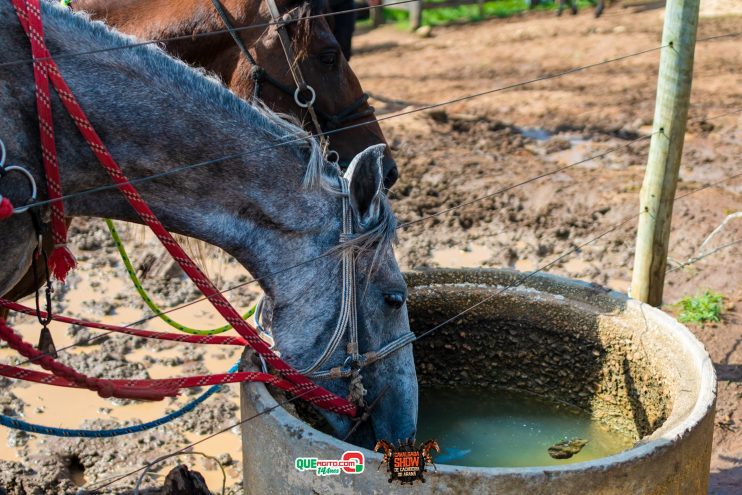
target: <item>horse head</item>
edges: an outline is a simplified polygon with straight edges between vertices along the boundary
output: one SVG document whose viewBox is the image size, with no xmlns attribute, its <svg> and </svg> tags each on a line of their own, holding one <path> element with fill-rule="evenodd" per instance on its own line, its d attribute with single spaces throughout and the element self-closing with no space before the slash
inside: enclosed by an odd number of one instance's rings
<svg viewBox="0 0 742 495">
<path fill-rule="evenodd" d="M 373 449 L 374 452 L 378 452 L 379 450 L 383 450 L 384 454 L 382 459 L 381 464 L 388 463 L 391 457 L 393 450 L 393 445 L 386 440 L 382 439 L 377 441 Z"/>
<path fill-rule="evenodd" d="M 395 259 L 391 243 L 395 239 L 396 223 L 383 189 L 382 178 L 383 148 L 379 144 L 355 156 L 342 179 L 348 186 L 337 193 L 332 211 L 312 211 L 308 219 L 312 227 L 304 234 L 308 243 L 301 252 L 298 245 L 287 249 L 285 264 L 292 266 L 318 255 L 322 257 L 277 276 L 274 283 L 265 285 L 265 303 L 260 317 L 269 321 L 277 347 L 285 358 L 299 370 L 322 381 L 328 390 L 367 403 L 377 403 L 370 413 L 370 421 L 361 425 L 350 440 L 370 447 L 377 438 L 415 437 L 417 409 L 417 383 L 410 345 L 385 355 L 384 349 L 411 336 L 406 307 L 406 285 Z M 327 420 L 340 436 L 354 426 L 349 418 L 325 414 Z M 319 333 L 306 330 L 308 322 L 326 329 Z M 346 334 L 342 328 L 346 319 L 349 326 Z M 340 218 L 347 222 L 347 228 L 343 229 Z"/>
<path fill-rule="evenodd" d="M 386 143 L 385 139 L 358 79 L 345 58 L 328 22 L 328 18 L 310 18 L 326 11 L 325 0 L 275 0 L 279 11 L 284 13 L 281 19 L 286 23 L 270 26 L 253 45 L 255 62 L 282 85 L 293 90 L 296 84 L 289 68 L 289 63 L 295 63 L 300 68 L 308 86 L 312 88 L 316 98 L 314 105 L 322 132 L 329 132 L 329 147 L 337 152 L 340 164 L 346 166 L 358 151 L 375 144 Z M 297 104 L 293 93 L 289 93 L 275 84 L 263 83 L 260 95 L 272 109 L 280 113 L 298 116 L 306 128 L 315 131 L 310 118 Z M 245 72 L 254 70 L 249 61 L 242 56 L 236 71 L 240 78 L 238 94 L 254 91 L 253 79 L 246 76 Z M 383 156 L 383 168 L 384 186 L 389 189 L 398 178 L 398 169 L 387 147 Z M 286 29 L 292 42 L 295 60 L 289 60 L 280 43 L 280 29 Z M 344 127 L 352 127 L 346 130 L 336 131 Z"/>
<path fill-rule="evenodd" d="M 424 456 L 426 461 L 432 463 L 432 458 L 429 451 L 434 450 L 438 453 L 440 453 L 440 449 L 439 445 L 436 440 L 432 440 L 428 440 L 423 443 L 420 447 L 420 449 Z"/>
</svg>

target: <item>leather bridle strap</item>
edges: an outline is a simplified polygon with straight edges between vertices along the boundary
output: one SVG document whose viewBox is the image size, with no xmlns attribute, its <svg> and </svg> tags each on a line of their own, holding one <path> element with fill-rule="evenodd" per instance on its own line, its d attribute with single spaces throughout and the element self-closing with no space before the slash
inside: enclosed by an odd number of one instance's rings
<svg viewBox="0 0 742 495">
<path fill-rule="evenodd" d="M 233 39 L 235 43 L 239 48 L 245 58 L 250 62 L 252 66 L 259 66 L 244 44 L 240 36 L 235 30 L 229 17 L 223 6 L 219 0 L 212 0 L 212 2 L 223 23 Z"/>
<path fill-rule="evenodd" d="M 306 83 L 297 59 L 292 47 L 292 42 L 288 34 L 285 24 L 282 20 L 281 15 L 274 0 L 266 0 L 273 21 L 277 23 L 277 30 L 282 47 L 287 59 L 290 71 L 297 87 L 294 96 L 295 102 L 301 107 L 306 108 L 316 129 L 321 133 L 322 129 L 316 112 L 313 105 L 316 98 L 316 94 L 314 89 Z M 300 99 L 304 91 L 308 91 L 312 94 L 309 100 L 302 102 Z M 323 147 L 327 145 L 326 139 L 323 135 Z"/>
<path fill-rule="evenodd" d="M 342 264 L 341 307 L 335 328 L 324 350 L 311 366 L 298 370 L 304 375 L 313 376 L 314 372 L 324 365 L 334 354 L 345 334 L 346 329 L 350 329 L 348 352 L 353 358 L 357 357 L 358 340 L 357 331 L 356 295 L 355 272 L 355 257 L 353 249 L 348 247 L 341 247 Z M 348 243 L 353 237 L 353 223 L 349 197 L 349 184 L 347 178 L 339 177 L 343 207 L 342 220 L 343 218 L 342 231 L 339 244 Z"/>
<path fill-rule="evenodd" d="M 357 110 L 368 101 L 369 95 L 365 93 L 349 106 L 338 114 L 334 115 L 329 115 L 322 111 L 319 107 L 315 108 L 315 112 L 324 122 L 324 131 L 333 131 L 340 128 L 344 123 L 357 121 L 362 118 L 373 116 L 375 112 L 374 108 L 370 106 L 361 112 Z"/>
<path fill-rule="evenodd" d="M 239 34 L 234 27 L 228 14 L 219 0 L 211 0 L 214 7 L 220 17 L 223 24 L 229 32 L 232 38 L 242 54 L 251 66 L 251 76 L 255 83 L 252 98 L 260 98 L 262 83 L 265 80 L 280 90 L 289 95 L 293 95 L 291 89 L 271 77 L 263 67 L 259 65 L 247 48 Z"/>
</svg>

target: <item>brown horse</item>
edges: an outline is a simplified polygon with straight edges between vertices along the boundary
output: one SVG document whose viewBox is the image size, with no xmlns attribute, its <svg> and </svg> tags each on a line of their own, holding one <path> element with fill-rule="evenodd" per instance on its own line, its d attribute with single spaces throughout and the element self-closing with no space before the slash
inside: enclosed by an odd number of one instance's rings
<svg viewBox="0 0 742 495">
<path fill-rule="evenodd" d="M 290 72 L 289 63 L 281 45 L 277 25 L 246 29 L 238 29 L 253 24 L 265 24 L 273 21 L 265 0 L 122 0 L 114 2 L 107 0 L 74 0 L 71 6 L 76 10 L 86 11 L 95 19 L 101 20 L 125 33 L 147 40 L 187 36 L 196 37 L 164 42 L 165 50 L 195 66 L 202 67 L 215 74 L 238 96 L 248 100 L 257 94 L 273 111 L 297 117 L 307 129 L 315 131 L 305 109 L 298 106 L 294 98 L 295 83 Z M 330 135 L 330 148 L 338 152 L 340 164 L 347 164 L 359 152 L 371 145 L 386 142 L 360 84 L 345 58 L 327 20 L 333 17 L 307 19 L 326 10 L 325 0 L 274 0 L 283 17 L 298 59 L 294 62 L 299 65 L 306 81 L 316 92 L 315 105 L 323 132 L 331 132 L 338 128 L 365 122 L 371 123 Z M 248 59 L 228 33 L 204 36 L 197 35 L 226 29 L 224 21 L 218 11 L 220 7 L 223 11 L 252 58 Z M 383 166 L 385 188 L 390 188 L 398 177 L 397 167 L 387 148 Z"/>
</svg>

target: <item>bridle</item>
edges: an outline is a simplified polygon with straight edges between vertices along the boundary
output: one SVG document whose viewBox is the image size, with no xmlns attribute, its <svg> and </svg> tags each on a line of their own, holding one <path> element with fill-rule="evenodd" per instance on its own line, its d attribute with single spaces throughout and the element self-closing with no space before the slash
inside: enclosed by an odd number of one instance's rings
<svg viewBox="0 0 742 495">
<path fill-rule="evenodd" d="M 329 150 L 327 140 L 322 133 L 339 129 L 345 124 L 374 115 L 374 107 L 369 107 L 363 110 L 358 110 L 368 101 L 369 95 L 365 92 L 347 107 L 334 115 L 323 111 L 315 105 L 317 92 L 304 79 L 299 60 L 295 55 L 286 25 L 296 21 L 281 15 L 274 0 L 266 0 L 273 21 L 277 26 L 277 33 L 295 84 L 293 88 L 287 86 L 274 78 L 261 66 L 257 62 L 245 45 L 232 23 L 220 0 L 211 0 L 223 23 L 244 57 L 251 66 L 251 77 L 254 82 L 253 99 L 260 98 L 263 83 L 268 83 L 292 98 L 297 106 L 306 110 L 316 131 L 321 137 L 326 159 L 335 164 L 339 161 L 339 154 L 333 150 Z"/>
<path fill-rule="evenodd" d="M 343 378 L 350 378 L 350 386 L 349 401 L 363 407 L 366 391 L 362 384 L 361 369 L 384 358 L 415 340 L 415 335 L 412 331 L 386 344 L 377 351 L 370 351 L 360 354 L 358 340 L 357 291 L 356 282 L 356 252 L 353 246 L 342 246 L 354 240 L 358 236 L 354 232 L 353 212 L 350 204 L 349 181 L 349 171 L 346 175 L 338 177 L 340 185 L 339 193 L 342 199 L 342 231 L 339 237 L 342 255 L 342 278 L 341 307 L 334 331 L 323 351 L 310 366 L 297 370 L 302 374 L 316 380 L 333 380 Z M 348 331 L 346 350 L 347 355 L 342 365 L 327 369 L 321 369 L 334 354 Z M 263 322 L 265 301 L 261 298 L 255 313 L 256 326 L 261 333 L 269 337 L 269 341 L 274 342 L 270 332 L 270 325 Z"/>
</svg>

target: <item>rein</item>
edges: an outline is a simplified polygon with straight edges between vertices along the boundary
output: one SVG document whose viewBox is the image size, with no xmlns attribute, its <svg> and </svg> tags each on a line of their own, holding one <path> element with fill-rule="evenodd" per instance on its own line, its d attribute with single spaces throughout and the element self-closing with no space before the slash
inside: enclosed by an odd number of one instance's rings
<svg viewBox="0 0 742 495">
<path fill-rule="evenodd" d="M 307 83 L 303 76 L 298 59 L 295 55 L 286 25 L 289 21 L 283 19 L 274 0 L 266 0 L 272 19 L 277 26 L 277 30 L 280 42 L 290 69 L 295 85 L 293 89 L 270 76 L 264 68 L 260 66 L 245 45 L 235 28 L 220 0 L 211 0 L 224 25 L 242 54 L 251 66 L 251 77 L 254 82 L 253 99 L 260 98 L 263 81 L 267 82 L 293 99 L 297 106 L 306 110 L 312 121 L 313 126 L 324 142 L 325 148 L 327 144 L 324 132 L 333 131 L 348 123 L 374 115 L 374 108 L 369 106 L 366 110 L 358 111 L 369 100 L 369 95 L 365 92 L 357 99 L 345 108 L 333 115 L 323 111 L 315 105 L 317 93 L 314 88 Z M 334 162 L 339 161 L 339 154 L 331 150 L 326 153 L 328 160 Z M 328 159 L 334 154 L 335 161 Z M 308 92 L 308 98 L 303 97 Z"/>
<path fill-rule="evenodd" d="M 42 152 L 47 176 L 50 199 L 61 198 L 61 186 L 52 125 L 49 81 L 53 84 L 63 104 L 98 160 L 141 219 L 154 233 L 173 258 L 215 308 L 265 362 L 269 363 L 281 376 L 250 372 L 236 374 L 156 380 L 111 380 L 88 377 L 77 372 L 27 343 L 0 319 L 0 338 L 24 356 L 53 373 L 49 374 L 2 365 L 0 371 L 3 375 L 62 386 L 89 388 L 104 397 L 112 396 L 156 401 L 176 394 L 179 388 L 242 381 L 262 381 L 273 384 L 302 397 L 319 407 L 341 414 L 356 416 L 358 409 L 355 405 L 317 385 L 280 358 L 260 337 L 255 329 L 246 322 L 188 256 L 155 215 L 112 157 L 64 80 L 44 41 L 44 37 L 40 0 L 12 0 L 20 22 L 32 45 L 37 101 L 42 139 Z M 58 236 L 63 233 L 66 243 L 66 228 L 61 200 L 52 203 L 52 219 L 56 245 Z M 54 216 L 55 210 L 61 217 L 61 228 Z"/>
</svg>

